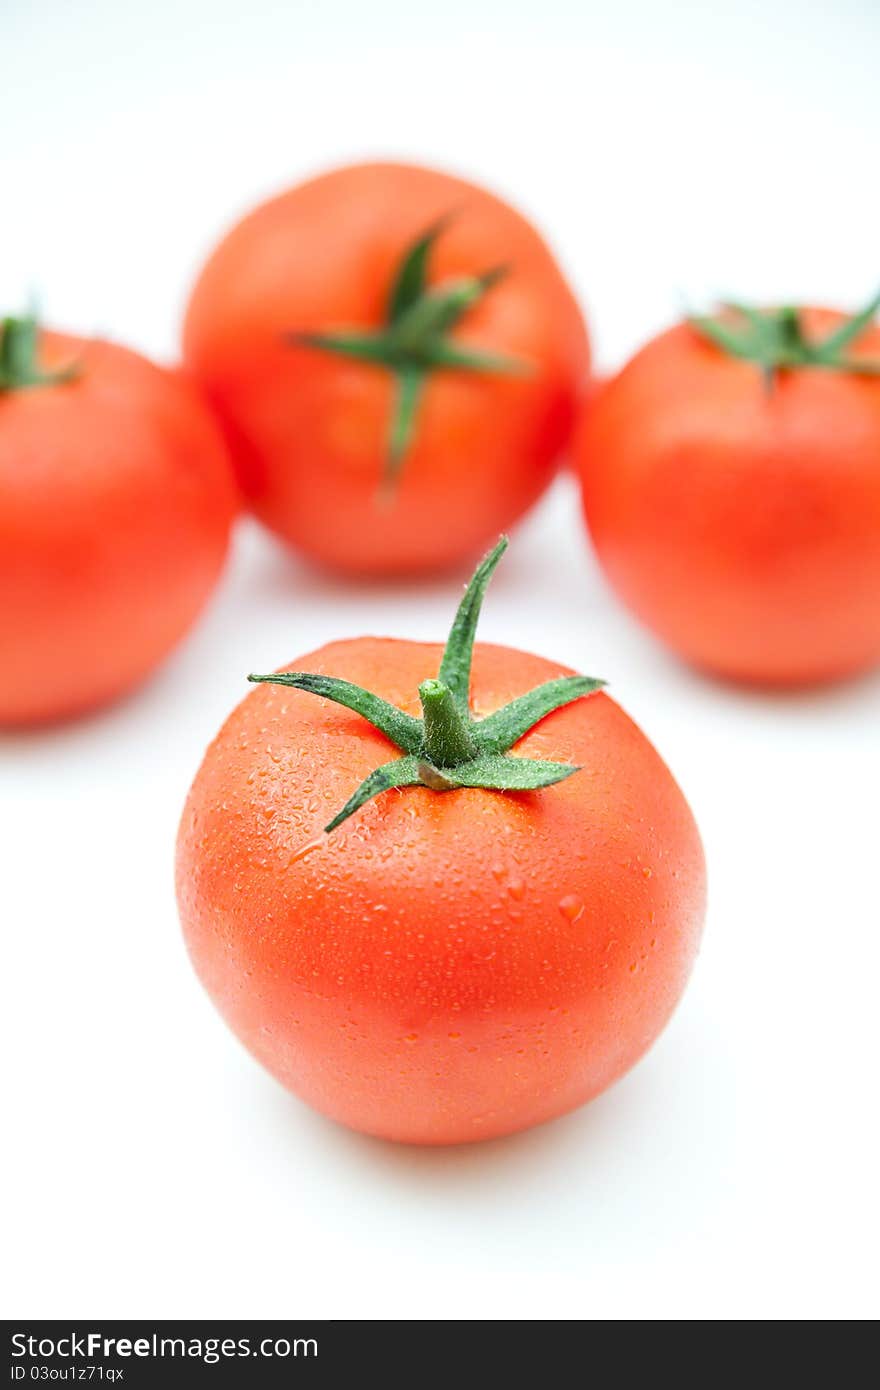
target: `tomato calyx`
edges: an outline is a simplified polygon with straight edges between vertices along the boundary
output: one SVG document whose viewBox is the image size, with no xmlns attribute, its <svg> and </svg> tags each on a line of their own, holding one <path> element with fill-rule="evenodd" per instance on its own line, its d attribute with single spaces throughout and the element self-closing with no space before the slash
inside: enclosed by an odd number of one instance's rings
<svg viewBox="0 0 880 1390">
<path fill-rule="evenodd" d="M 24 388 L 59 385 L 72 381 L 78 376 L 80 370 L 77 364 L 71 363 L 57 369 L 48 371 L 41 368 L 38 361 L 39 325 L 34 315 L 18 317 L 8 316 L 0 322 L 0 393 Z"/>
<path fill-rule="evenodd" d="M 357 328 L 286 334 L 286 341 L 294 346 L 307 347 L 353 359 L 389 370 L 396 380 L 396 396 L 389 428 L 384 470 L 378 495 L 381 501 L 390 502 L 394 497 L 406 457 L 415 436 L 419 409 L 427 380 L 434 370 L 448 370 L 495 374 L 523 374 L 529 366 L 519 359 L 459 344 L 450 334 L 464 316 L 509 273 L 507 267 L 499 265 L 479 275 L 461 277 L 430 288 L 427 279 L 431 251 L 450 220 L 445 218 L 432 225 L 406 249 L 388 293 L 384 324 L 377 330 Z"/>
<path fill-rule="evenodd" d="M 471 670 L 475 633 L 488 582 L 508 545 L 504 536 L 480 563 L 467 587 L 450 632 L 437 678 L 424 681 L 419 688 L 423 718 L 415 718 L 361 687 L 332 676 L 293 672 L 248 676 L 249 681 L 291 687 L 324 697 L 360 714 L 395 744 L 403 755 L 379 767 L 368 776 L 324 830 L 329 834 L 364 804 L 385 790 L 419 785 L 440 793 L 460 788 L 480 788 L 502 792 L 535 790 L 552 785 L 581 770 L 576 765 L 510 755 L 513 745 L 548 714 L 604 686 L 603 680 L 578 675 L 559 677 L 542 684 L 480 720 L 473 717 L 469 701 Z"/>
<path fill-rule="evenodd" d="M 869 376 L 880 375 L 880 361 L 855 357 L 848 354 L 849 348 L 870 325 L 880 306 L 880 292 L 862 309 L 822 340 L 814 341 L 805 336 L 800 310 L 792 305 L 762 310 L 739 302 L 728 302 L 721 307 L 726 311 L 722 317 L 690 316 L 687 323 L 702 337 L 729 355 L 753 362 L 762 370 L 768 388 L 773 386 L 776 373 L 782 370 L 813 368 Z"/>
</svg>

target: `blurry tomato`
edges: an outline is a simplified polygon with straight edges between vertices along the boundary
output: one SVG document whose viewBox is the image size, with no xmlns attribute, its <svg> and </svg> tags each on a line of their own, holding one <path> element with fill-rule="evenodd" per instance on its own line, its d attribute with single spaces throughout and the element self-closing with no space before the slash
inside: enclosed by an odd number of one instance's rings
<svg viewBox="0 0 880 1390">
<path fill-rule="evenodd" d="M 581 314 L 546 244 L 518 213 L 482 189 L 429 169 L 390 164 L 347 167 L 296 187 L 258 208 L 228 234 L 206 264 L 191 297 L 184 328 L 184 357 L 204 385 L 228 432 L 246 496 L 262 521 L 288 542 L 328 567 L 355 572 L 409 573 L 447 566 L 476 554 L 534 503 L 553 477 L 569 437 L 577 399 L 588 370 L 588 345 Z"/>
<path fill-rule="evenodd" d="M 196 618 L 216 582 L 225 556 L 237 498 L 228 455 L 218 428 L 192 386 L 123 347 L 47 333 L 39 339 L 31 320 L 6 320 L 0 341 L 0 724 L 23 724 L 67 716 L 92 708 L 132 688 L 164 658 Z"/>
<path fill-rule="evenodd" d="M 649 343 L 599 393 L 584 416 L 575 448 L 587 521 L 603 567 L 624 601 L 656 634 L 691 662 L 727 677 L 758 683 L 793 685 L 846 676 L 880 662 L 880 331 L 872 321 L 877 302 L 853 319 L 825 309 L 773 310 L 730 309 L 718 318 L 680 325 Z"/>
</svg>

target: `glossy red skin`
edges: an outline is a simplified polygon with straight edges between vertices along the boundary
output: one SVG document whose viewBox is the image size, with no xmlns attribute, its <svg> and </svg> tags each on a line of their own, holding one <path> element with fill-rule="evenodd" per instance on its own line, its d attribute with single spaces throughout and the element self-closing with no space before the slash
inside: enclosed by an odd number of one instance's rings
<svg viewBox="0 0 880 1390">
<path fill-rule="evenodd" d="M 282 538 L 320 564 L 347 572 L 402 574 L 446 568 L 480 554 L 536 501 L 552 479 L 568 440 L 590 359 L 582 316 L 552 256 L 534 229 L 515 211 L 480 188 L 435 171 L 403 165 L 373 164 L 340 169 L 294 188 L 259 207 L 234 228 L 213 253 L 194 288 L 184 327 L 184 353 L 226 425 L 245 493 L 258 517 Z M 437 371 L 429 382 L 394 504 L 383 506 L 378 498 L 395 390 L 390 372 L 284 342 L 291 331 L 381 326 L 395 269 L 414 238 L 450 212 L 453 216 L 434 247 L 431 283 L 507 265 L 510 272 L 454 330 L 456 341 L 524 359 L 531 369 L 520 376 Z"/>
<path fill-rule="evenodd" d="M 658 1036 L 684 988 L 697 948 L 704 913 L 705 869 L 699 836 L 683 795 L 647 739 L 610 698 L 597 693 L 549 716 L 517 745 L 516 753 L 581 763 L 582 772 L 537 793 L 392 791 L 373 801 L 328 836 L 321 829 L 370 770 L 395 755 L 391 744 L 357 715 L 305 693 L 263 685 L 242 701 L 209 749 L 185 807 L 178 840 L 177 887 L 182 924 L 193 963 L 209 995 L 242 1042 L 284 1085 L 322 1112 L 358 1130 L 400 1141 L 445 1145 L 502 1135 L 552 1118 L 588 1101 L 626 1071 Z M 414 714 L 418 682 L 437 673 L 439 646 L 367 638 L 330 645 L 299 660 L 295 669 L 332 673 L 369 687 Z M 476 649 L 472 690 L 474 712 L 484 715 L 566 668 L 511 649 L 482 645 Z"/>
<path fill-rule="evenodd" d="M 588 526 L 606 574 L 626 604 L 663 640 L 693 664 L 737 681 L 792 687 L 848 676 L 880 663 L 880 380 L 809 368 L 780 373 L 769 393 L 755 364 L 725 356 L 683 324 L 652 341 L 604 388 L 585 414 L 574 445 Z M 843 318 L 827 310 L 807 310 L 804 320 L 809 332 L 825 337 Z M 852 354 L 880 359 L 880 329 L 863 334 Z"/>
<path fill-rule="evenodd" d="M 169 652 L 198 616 L 220 573 L 237 504 L 234 480 L 224 440 L 193 385 L 119 345 L 45 334 L 41 346 L 43 364 L 81 362 L 81 375 L 70 383 L 0 393 L 0 725 L 22 725 L 67 717 L 103 704 L 138 685 Z"/>
</svg>

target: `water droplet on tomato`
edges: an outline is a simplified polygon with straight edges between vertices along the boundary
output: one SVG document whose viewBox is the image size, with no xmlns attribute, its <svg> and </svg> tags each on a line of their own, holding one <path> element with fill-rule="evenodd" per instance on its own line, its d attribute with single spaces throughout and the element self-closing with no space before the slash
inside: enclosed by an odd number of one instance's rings
<svg viewBox="0 0 880 1390">
<path fill-rule="evenodd" d="M 560 912 L 568 921 L 575 922 L 580 918 L 584 911 L 584 905 L 581 899 L 577 895 L 571 894 L 565 896 L 559 901 L 558 906 Z"/>
<path fill-rule="evenodd" d="M 292 854 L 290 858 L 291 863 L 297 862 L 316 849 L 324 842 L 320 839 L 314 839 L 303 846 Z"/>
</svg>

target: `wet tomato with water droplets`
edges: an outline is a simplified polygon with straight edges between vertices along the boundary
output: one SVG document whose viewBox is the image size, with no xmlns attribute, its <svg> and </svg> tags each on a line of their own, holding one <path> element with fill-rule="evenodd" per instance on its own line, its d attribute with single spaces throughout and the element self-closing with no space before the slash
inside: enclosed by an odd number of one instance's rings
<svg viewBox="0 0 880 1390">
<path fill-rule="evenodd" d="M 591 1099 L 632 1066 L 657 1037 L 681 995 L 697 949 L 704 909 L 705 873 L 699 834 L 684 797 L 654 748 L 614 701 L 597 689 L 545 714 L 516 742 L 506 770 L 483 754 L 450 770 L 424 768 L 396 786 L 387 780 L 406 765 L 389 738 L 354 709 L 329 702 L 365 686 L 416 724 L 421 697 L 427 722 L 443 648 L 409 641 L 366 638 L 331 644 L 297 662 L 299 688 L 263 683 L 237 707 L 208 751 L 191 791 L 178 836 L 178 898 L 188 948 L 201 981 L 238 1037 L 283 1084 L 320 1111 L 359 1130 L 397 1140 L 443 1145 L 501 1135 L 550 1119 Z M 482 643 L 473 650 L 469 708 L 490 717 L 534 689 L 576 692 L 589 682 L 558 665 L 520 651 Z M 524 777 L 523 764 L 533 769 L 534 790 L 497 789 L 484 783 Z M 357 801 L 381 767 L 390 768 L 384 790 Z M 338 680 L 335 696 L 315 699 L 319 681 Z M 339 823 L 339 807 L 358 806 Z M 434 776 L 453 784 L 438 792 Z"/>
</svg>

